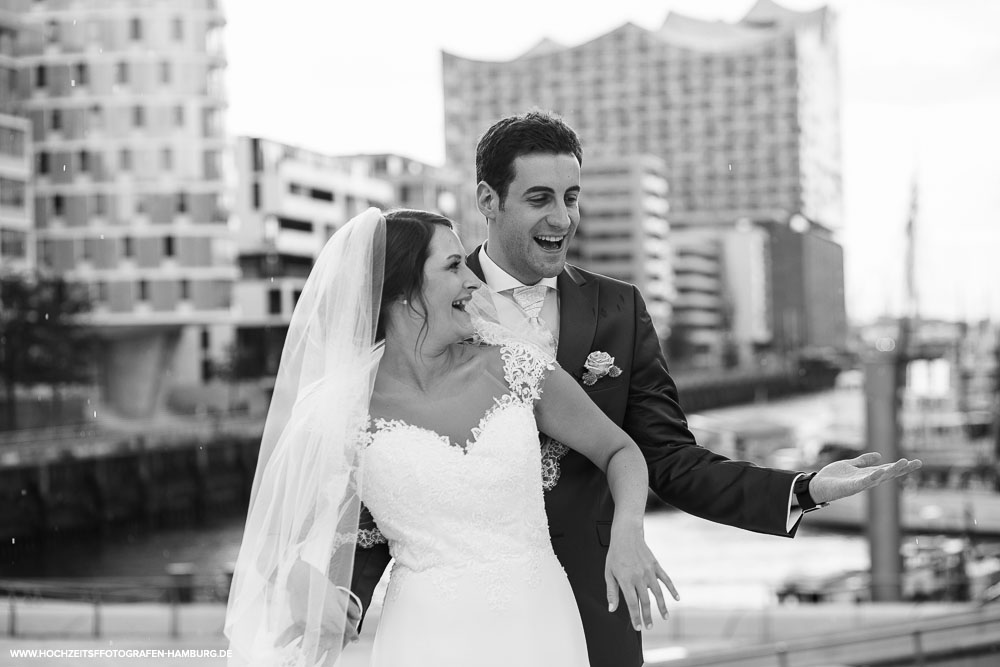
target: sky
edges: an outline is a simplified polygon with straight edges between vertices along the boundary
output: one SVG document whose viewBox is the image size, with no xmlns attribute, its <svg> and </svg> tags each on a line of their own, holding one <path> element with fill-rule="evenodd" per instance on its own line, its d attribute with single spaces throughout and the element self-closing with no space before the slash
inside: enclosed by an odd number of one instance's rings
<svg viewBox="0 0 1000 667">
<path fill-rule="evenodd" d="M 902 309 L 904 236 L 912 182 L 919 186 L 917 272 L 921 315 L 954 319 L 1000 318 L 1000 86 L 1000 1 L 976 0 L 782 0 L 784 6 L 805 10 L 828 4 L 837 10 L 840 18 L 843 164 L 845 219 L 838 238 L 845 248 L 846 296 L 849 317 L 859 322 Z M 738 21 L 755 0 L 619 0 L 591 5 L 583 12 L 579 0 L 506 0 L 487 4 L 456 0 L 281 0 L 225 0 L 229 133 L 257 135 L 327 153 L 393 152 L 441 165 L 444 159 L 441 50 L 486 61 L 514 59 L 546 36 L 569 47 L 593 39 L 628 21 L 650 30 L 659 27 L 670 10 L 708 20 Z"/>
</svg>

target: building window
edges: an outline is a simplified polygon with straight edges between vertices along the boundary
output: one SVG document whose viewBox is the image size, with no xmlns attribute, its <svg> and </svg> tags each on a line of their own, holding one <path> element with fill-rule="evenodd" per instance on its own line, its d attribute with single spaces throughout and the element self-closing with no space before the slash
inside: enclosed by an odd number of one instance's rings
<svg viewBox="0 0 1000 667">
<path fill-rule="evenodd" d="M 89 171 L 89 154 L 86 150 L 81 150 L 78 154 L 78 168 L 81 173 L 85 173 Z"/>
<path fill-rule="evenodd" d="M 84 63 L 78 63 L 74 69 L 74 77 L 75 85 L 84 86 L 88 84 L 88 78 L 89 74 L 87 65 Z"/>
<path fill-rule="evenodd" d="M 148 280 L 140 280 L 138 283 L 138 301 L 144 301 L 148 300 Z"/>
<path fill-rule="evenodd" d="M 123 171 L 130 171 L 132 167 L 132 160 L 131 151 L 128 149 L 121 149 L 119 153 L 119 168 Z"/>
<path fill-rule="evenodd" d="M 130 37 L 132 41 L 140 41 L 142 38 L 142 24 L 140 18 L 132 18 L 130 21 Z"/>
<path fill-rule="evenodd" d="M 268 293 L 268 310 L 270 314 L 277 315 L 281 315 L 281 291 L 278 289 L 271 289 Z"/>
<path fill-rule="evenodd" d="M 25 183 L 18 180 L 0 177 L 0 206 L 18 208 L 24 207 L 25 202 Z"/>
<path fill-rule="evenodd" d="M 188 207 L 187 202 L 187 195 L 184 193 L 178 193 L 176 196 L 176 213 L 182 214 L 187 212 Z"/>
<path fill-rule="evenodd" d="M 88 128 L 92 130 L 96 130 L 100 128 L 102 123 L 102 116 L 101 107 L 95 105 L 90 108 L 88 116 Z"/>
<path fill-rule="evenodd" d="M 37 157 L 38 173 L 42 175 L 47 175 L 49 172 L 49 154 L 43 151 L 38 153 Z"/>
<path fill-rule="evenodd" d="M 46 29 L 45 33 L 47 44 L 57 44 L 59 40 L 59 26 L 58 22 L 54 20 L 51 20 L 46 23 Z"/>
<path fill-rule="evenodd" d="M 261 202 L 261 188 L 259 182 L 254 182 L 252 185 L 252 205 L 254 210 L 260 210 Z"/>
<path fill-rule="evenodd" d="M 102 194 L 95 194 L 93 202 L 94 206 L 93 207 L 94 215 L 102 217 L 107 213 L 107 206 L 106 195 Z"/>
<path fill-rule="evenodd" d="M 173 156 L 171 148 L 163 148 L 161 151 L 161 170 L 168 171 L 173 169 Z"/>
<path fill-rule="evenodd" d="M 133 126 L 137 128 L 141 128 L 145 126 L 145 117 L 144 108 L 141 106 L 134 106 L 132 115 L 133 117 Z"/>
<path fill-rule="evenodd" d="M 27 256 L 27 237 L 26 233 L 16 230 L 0 229 L 0 256 L 23 258 Z M 46 263 L 44 253 L 42 257 L 42 262 Z M 46 246 L 42 245 L 43 252 Z"/>
<path fill-rule="evenodd" d="M 173 236 L 166 236 L 163 240 L 163 252 L 165 257 L 174 257 L 175 251 L 175 244 Z"/>
<path fill-rule="evenodd" d="M 62 120 L 61 111 L 58 109 L 52 109 L 50 117 L 50 129 L 56 131 L 61 131 L 62 127 Z"/>
<path fill-rule="evenodd" d="M 209 350 L 211 342 L 210 330 L 206 327 L 202 328 L 200 338 L 200 345 L 202 350 Z"/>
<path fill-rule="evenodd" d="M 174 123 L 176 127 L 183 127 L 185 120 L 184 107 L 180 105 L 174 106 Z"/>
<path fill-rule="evenodd" d="M 324 189 L 312 188 L 309 192 L 309 196 L 314 199 L 322 201 L 333 202 L 334 198 L 333 192 Z"/>
<path fill-rule="evenodd" d="M 35 69 L 35 82 L 37 88 L 44 88 L 46 85 L 46 67 L 43 65 L 38 65 Z"/>
<path fill-rule="evenodd" d="M 56 216 L 61 216 L 64 214 L 65 206 L 65 198 L 61 195 L 54 195 L 52 200 L 53 208 L 53 214 Z"/>
<path fill-rule="evenodd" d="M 96 283 L 97 291 L 96 300 L 100 302 L 107 302 L 107 287 L 106 282 L 100 281 Z"/>
<path fill-rule="evenodd" d="M 122 238 L 122 257 L 129 258 L 133 257 L 133 240 L 130 236 L 126 236 Z"/>
<path fill-rule="evenodd" d="M 180 281 L 180 299 L 185 301 L 190 299 L 190 281 L 186 279 Z"/>
<path fill-rule="evenodd" d="M 11 128 L 0 128 L 0 153 L 16 157 L 22 157 L 25 153 L 25 134 L 23 131 Z"/>
<path fill-rule="evenodd" d="M 171 64 L 168 62 L 162 62 L 159 69 L 160 71 L 160 82 L 164 84 L 169 84 L 171 80 Z"/>
<path fill-rule="evenodd" d="M 118 63 L 116 67 L 116 82 L 120 84 L 127 84 L 129 77 L 129 72 L 128 63 Z"/>
<path fill-rule="evenodd" d="M 183 20 L 179 17 L 174 17 L 172 24 L 172 36 L 175 41 L 182 41 L 184 36 L 184 27 Z"/>
</svg>

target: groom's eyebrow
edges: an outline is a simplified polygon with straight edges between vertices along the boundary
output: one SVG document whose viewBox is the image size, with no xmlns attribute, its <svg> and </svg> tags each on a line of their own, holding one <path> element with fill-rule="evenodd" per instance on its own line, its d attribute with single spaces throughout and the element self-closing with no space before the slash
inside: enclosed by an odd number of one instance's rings
<svg viewBox="0 0 1000 667">
<path fill-rule="evenodd" d="M 524 193 L 525 196 L 537 193 L 543 193 L 554 194 L 554 189 L 550 187 L 546 186 L 534 186 L 527 189 Z"/>
</svg>

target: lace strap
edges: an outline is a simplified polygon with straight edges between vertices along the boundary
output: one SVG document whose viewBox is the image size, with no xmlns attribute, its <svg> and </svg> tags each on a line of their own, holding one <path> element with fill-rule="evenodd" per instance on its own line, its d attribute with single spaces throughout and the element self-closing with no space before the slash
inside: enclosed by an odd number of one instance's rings
<svg viewBox="0 0 1000 667">
<path fill-rule="evenodd" d="M 503 362 L 505 380 L 515 398 L 526 403 L 532 404 L 540 398 L 544 379 L 547 373 L 555 368 L 553 360 L 543 355 L 541 351 L 533 346 L 513 341 L 508 341 L 501 346 L 501 355 Z"/>
</svg>

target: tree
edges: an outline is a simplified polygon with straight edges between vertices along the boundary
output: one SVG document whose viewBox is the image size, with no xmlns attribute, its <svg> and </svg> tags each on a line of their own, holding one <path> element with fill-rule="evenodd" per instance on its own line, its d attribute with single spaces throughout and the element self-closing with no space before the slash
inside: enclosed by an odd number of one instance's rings
<svg viewBox="0 0 1000 667">
<path fill-rule="evenodd" d="M 17 428 L 16 389 L 18 385 L 46 385 L 57 387 L 62 384 L 92 380 L 93 356 L 90 352 L 94 340 L 86 328 L 80 325 L 78 316 L 89 311 L 92 306 L 86 286 L 68 283 L 64 279 L 37 274 L 8 274 L 0 276 L 0 382 L 3 386 L 8 428 Z"/>
</svg>

